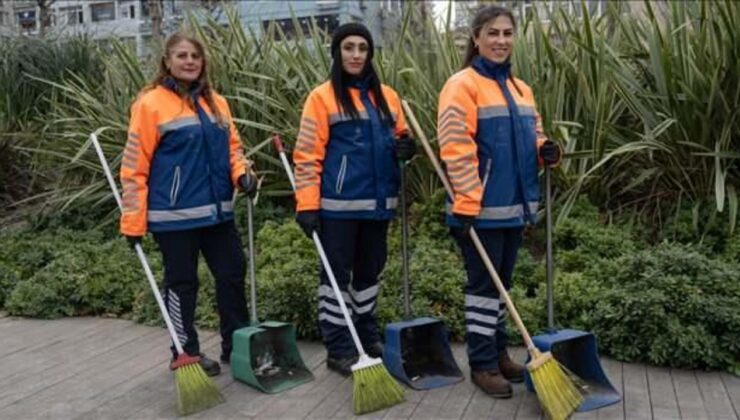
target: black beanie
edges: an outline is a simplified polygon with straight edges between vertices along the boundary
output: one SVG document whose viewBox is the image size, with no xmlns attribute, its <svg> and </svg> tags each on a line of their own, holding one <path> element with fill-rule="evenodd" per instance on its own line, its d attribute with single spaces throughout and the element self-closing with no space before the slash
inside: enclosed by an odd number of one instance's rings
<svg viewBox="0 0 740 420">
<path fill-rule="evenodd" d="M 371 34 L 367 27 L 360 23 L 352 22 L 351 23 L 347 23 L 340 26 L 334 31 L 331 44 L 331 53 L 332 57 L 336 57 L 336 54 L 343 39 L 349 36 L 355 35 L 363 37 L 367 41 L 369 50 L 368 51 L 368 61 L 373 58 L 374 46 L 373 39 Z"/>
</svg>

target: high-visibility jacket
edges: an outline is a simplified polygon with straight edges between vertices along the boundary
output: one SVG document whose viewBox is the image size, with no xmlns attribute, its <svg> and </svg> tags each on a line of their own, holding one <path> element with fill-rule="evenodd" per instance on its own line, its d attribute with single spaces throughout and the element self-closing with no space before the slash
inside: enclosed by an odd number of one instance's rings
<svg viewBox="0 0 740 420">
<path fill-rule="evenodd" d="M 474 226 L 480 228 L 495 228 L 516 227 L 535 222 L 539 199 L 538 164 L 542 164 L 538 156 L 538 149 L 545 141 L 531 88 L 520 80 L 511 77 L 509 64 L 496 64 L 478 55 L 469 67 L 453 75 L 446 83 L 440 95 L 438 113 L 438 138 L 441 156 L 454 191 L 454 201 L 447 203 L 447 223 L 452 226 L 461 226 L 459 221 L 451 213 L 476 216 Z"/>
<path fill-rule="evenodd" d="M 213 94 L 215 104 L 223 118 L 222 124 L 218 122 L 203 98 L 199 97 L 194 110 L 170 87 L 160 85 L 139 95 L 132 107 L 127 141 L 122 160 L 120 176 L 123 188 L 123 210 L 120 226 L 121 233 L 131 236 L 144 235 L 147 231 L 158 232 L 182 230 L 214 225 L 233 218 L 232 197 L 238 178 L 248 170 L 248 164 L 226 100 L 218 94 Z"/>
<path fill-rule="evenodd" d="M 319 210 L 322 217 L 336 219 L 389 219 L 394 216 L 398 201 L 399 173 L 394 151 L 395 138 L 407 129 L 398 94 L 388 86 L 382 85 L 382 91 L 394 120 L 387 123 L 382 120 L 372 94 L 363 86 L 348 88 L 360 119 L 354 119 L 348 114 L 340 112 L 331 83 L 325 82 L 310 93 L 305 103 L 293 156 L 295 167 L 297 211 Z"/>
</svg>

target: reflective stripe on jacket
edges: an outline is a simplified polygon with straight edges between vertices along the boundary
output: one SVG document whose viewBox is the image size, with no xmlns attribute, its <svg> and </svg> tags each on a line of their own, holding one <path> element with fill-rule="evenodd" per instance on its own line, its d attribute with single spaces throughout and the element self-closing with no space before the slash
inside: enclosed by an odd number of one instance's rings
<svg viewBox="0 0 740 420">
<path fill-rule="evenodd" d="M 225 123 L 219 125 L 203 99 L 199 97 L 195 111 L 175 92 L 164 86 L 158 86 L 140 94 L 132 106 L 128 137 L 122 160 L 120 176 L 123 187 L 123 209 L 120 228 L 124 235 L 139 236 L 148 232 L 184 230 L 216 224 L 233 218 L 232 196 L 238 177 L 246 172 L 248 166 L 226 99 L 214 93 L 214 101 Z"/>
<path fill-rule="evenodd" d="M 398 201 L 399 175 L 394 150 L 394 139 L 407 129 L 399 97 L 393 89 L 383 85 L 382 91 L 394 119 L 393 128 L 379 119 L 379 110 L 373 105 L 369 111 L 365 104 L 375 104 L 371 93 L 364 89 L 350 88 L 349 92 L 359 113 L 359 119 L 355 120 L 348 115 L 340 112 L 331 83 L 325 82 L 310 93 L 305 103 L 294 153 L 297 211 L 320 209 L 322 217 L 337 219 L 389 219 L 394 216 Z"/>
<path fill-rule="evenodd" d="M 459 226 L 459 222 L 451 213 L 477 216 L 474 225 L 480 228 L 498 228 L 522 226 L 527 223 L 534 223 L 539 199 L 538 168 L 538 148 L 545 141 L 531 88 L 520 80 L 510 78 L 510 64 L 498 65 L 478 56 L 469 67 L 453 75 L 446 83 L 440 95 L 438 114 L 438 138 L 440 153 L 455 194 L 454 201 L 447 203 L 447 223 L 452 226 Z"/>
</svg>

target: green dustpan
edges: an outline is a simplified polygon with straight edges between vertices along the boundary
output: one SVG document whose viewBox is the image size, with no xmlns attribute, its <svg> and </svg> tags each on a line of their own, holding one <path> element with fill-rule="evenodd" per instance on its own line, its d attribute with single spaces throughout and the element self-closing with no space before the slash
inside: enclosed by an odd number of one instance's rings
<svg viewBox="0 0 740 420">
<path fill-rule="evenodd" d="M 253 230 L 252 201 L 248 198 L 247 205 L 251 307 L 251 313 L 250 326 L 236 330 L 233 334 L 233 348 L 230 358 L 232 377 L 266 393 L 277 393 L 290 389 L 314 379 L 312 373 L 304 364 L 296 343 L 294 325 L 282 322 L 268 321 L 258 323 L 256 309 L 256 289 L 254 255 L 254 237 Z"/>
</svg>

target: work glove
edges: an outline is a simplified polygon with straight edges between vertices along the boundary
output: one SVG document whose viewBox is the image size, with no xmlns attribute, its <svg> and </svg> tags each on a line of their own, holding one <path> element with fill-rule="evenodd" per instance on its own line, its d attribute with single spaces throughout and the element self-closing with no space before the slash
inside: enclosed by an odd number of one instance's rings
<svg viewBox="0 0 740 420">
<path fill-rule="evenodd" d="M 559 163 L 561 158 L 561 153 L 560 148 L 557 144 L 552 141 L 548 139 L 542 145 L 539 150 L 539 154 L 545 164 L 546 165 L 551 166 L 555 165 Z"/>
<path fill-rule="evenodd" d="M 395 152 L 397 161 L 405 162 L 409 161 L 416 153 L 417 149 L 413 138 L 408 135 L 405 131 L 395 142 Z"/>
<path fill-rule="evenodd" d="M 246 195 L 250 198 L 254 198 L 257 192 L 258 181 L 256 176 L 251 170 L 242 175 L 238 179 L 238 185 Z"/>
<path fill-rule="evenodd" d="M 125 237 L 128 243 L 129 247 L 133 250 L 135 250 L 136 245 L 139 244 L 140 245 L 142 240 L 142 236 L 133 236 L 125 235 Z"/>
<path fill-rule="evenodd" d="M 470 230 L 472 227 L 476 217 L 471 215 L 465 215 L 457 213 L 453 213 L 453 215 L 462 225 L 460 229 L 461 238 L 468 238 Z"/>
<path fill-rule="evenodd" d="M 312 238 L 313 231 L 320 233 L 321 224 L 318 210 L 308 210 L 297 212 L 296 216 L 296 220 L 305 234 L 308 238 Z"/>
</svg>

